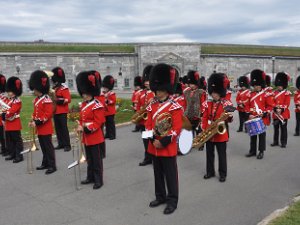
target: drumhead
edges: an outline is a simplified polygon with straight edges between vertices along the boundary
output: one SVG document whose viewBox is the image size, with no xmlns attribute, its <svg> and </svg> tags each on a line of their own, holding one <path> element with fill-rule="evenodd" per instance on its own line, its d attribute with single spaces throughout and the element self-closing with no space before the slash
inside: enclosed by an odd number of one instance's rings
<svg viewBox="0 0 300 225">
<path fill-rule="evenodd" d="M 194 132 L 183 129 L 181 132 L 179 139 L 179 151 L 184 155 L 188 154 L 192 148 L 193 138 L 193 133 Z"/>
</svg>

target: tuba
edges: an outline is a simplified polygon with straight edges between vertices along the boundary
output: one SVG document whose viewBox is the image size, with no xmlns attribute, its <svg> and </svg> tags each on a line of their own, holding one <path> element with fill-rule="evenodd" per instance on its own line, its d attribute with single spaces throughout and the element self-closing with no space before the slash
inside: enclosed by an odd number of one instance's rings
<svg viewBox="0 0 300 225">
<path fill-rule="evenodd" d="M 163 137 L 167 135 L 172 128 L 173 119 L 171 114 L 167 112 L 166 112 L 157 116 L 157 117 L 155 121 L 154 134 L 158 136 Z"/>
<path fill-rule="evenodd" d="M 234 112 L 236 107 L 228 106 L 226 108 L 225 106 L 225 111 L 221 114 L 220 118 L 219 118 L 212 123 L 207 129 L 203 131 L 194 138 L 192 146 L 195 148 L 199 148 L 203 146 L 205 146 L 203 145 L 217 134 L 223 135 L 226 131 L 226 126 L 225 122 L 229 117 L 231 115 L 230 112 Z"/>
</svg>

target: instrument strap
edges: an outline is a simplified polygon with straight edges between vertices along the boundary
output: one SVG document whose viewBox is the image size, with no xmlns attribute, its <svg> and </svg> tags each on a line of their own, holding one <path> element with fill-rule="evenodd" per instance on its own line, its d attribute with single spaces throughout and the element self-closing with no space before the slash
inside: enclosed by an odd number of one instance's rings
<svg viewBox="0 0 300 225">
<path fill-rule="evenodd" d="M 169 100 L 164 103 L 166 104 L 164 104 L 159 108 L 158 109 L 153 115 L 152 120 L 154 120 L 161 111 L 171 104 L 171 101 Z"/>
<path fill-rule="evenodd" d="M 39 98 L 39 99 L 35 104 L 36 107 L 40 102 L 41 101 L 45 98 L 45 94 L 43 97 Z"/>
<path fill-rule="evenodd" d="M 255 96 L 250 99 L 251 103 L 253 101 L 258 97 L 264 93 L 265 92 L 261 91 L 260 92 L 255 95 Z"/>
<path fill-rule="evenodd" d="M 83 111 L 94 103 L 95 103 L 95 100 L 93 100 L 90 102 L 83 108 L 82 109 L 81 111 Z"/>
<path fill-rule="evenodd" d="M 242 95 L 243 95 L 247 92 L 249 91 L 247 89 L 245 90 L 244 91 L 239 94 Z"/>
<path fill-rule="evenodd" d="M 285 90 L 284 90 L 280 92 L 276 95 L 273 97 L 276 99 L 280 96 L 285 93 Z"/>
</svg>

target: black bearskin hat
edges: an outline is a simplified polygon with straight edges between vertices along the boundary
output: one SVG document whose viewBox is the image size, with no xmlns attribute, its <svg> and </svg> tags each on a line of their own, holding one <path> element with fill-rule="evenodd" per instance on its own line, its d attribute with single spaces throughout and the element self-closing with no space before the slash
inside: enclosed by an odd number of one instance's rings
<svg viewBox="0 0 300 225">
<path fill-rule="evenodd" d="M 249 88 L 250 86 L 250 82 L 248 77 L 246 76 L 242 76 L 238 78 L 239 85 L 240 87 L 244 87 Z"/>
<path fill-rule="evenodd" d="M 251 86 L 262 86 L 260 87 L 265 88 L 265 85 L 266 75 L 264 71 L 258 69 L 254 69 L 256 70 L 251 71 L 250 77 L 251 83 L 250 81 Z"/>
<path fill-rule="evenodd" d="M 43 94 L 48 94 L 50 89 L 50 84 L 49 77 L 45 71 L 39 70 L 35 70 L 31 75 L 29 81 L 29 86 L 30 90 L 34 90 L 35 89 Z"/>
<path fill-rule="evenodd" d="M 271 76 L 267 75 L 266 74 L 266 79 L 265 80 L 267 88 L 268 87 L 272 86 L 271 85 Z"/>
<path fill-rule="evenodd" d="M 56 68 L 52 69 L 53 75 L 51 78 L 51 79 L 54 83 L 58 82 L 59 83 L 65 83 L 66 81 L 65 77 L 65 73 L 63 69 L 60 67 L 54 67 Z"/>
<path fill-rule="evenodd" d="M 219 94 L 222 98 L 226 96 L 227 87 L 229 82 L 228 78 L 227 77 L 224 73 L 213 73 L 208 79 L 208 92 L 210 95 L 214 92 Z"/>
<path fill-rule="evenodd" d="M 5 90 L 6 88 L 6 92 L 12 92 L 17 96 L 21 96 L 22 94 L 22 84 L 21 80 L 17 77 L 13 77 L 15 76 L 11 77 L 7 80 Z"/>
<path fill-rule="evenodd" d="M 188 78 L 186 74 L 184 77 L 183 75 L 182 82 L 183 84 L 187 84 Z"/>
<path fill-rule="evenodd" d="M 102 84 L 102 81 L 100 72 L 99 72 L 95 70 L 90 70 L 92 71 L 88 71 L 89 73 L 94 74 L 99 83 L 101 89 Z"/>
<path fill-rule="evenodd" d="M 204 76 L 202 76 L 199 81 L 199 89 L 206 90 L 207 88 L 207 83 Z"/>
<path fill-rule="evenodd" d="M 155 92 L 158 91 L 166 91 L 170 94 L 173 94 L 175 84 L 176 76 L 176 72 L 174 68 L 169 65 L 162 63 L 154 66 L 151 71 L 150 78 L 150 89 Z"/>
<path fill-rule="evenodd" d="M 275 81 L 275 86 L 283 86 L 284 90 L 285 89 L 288 87 L 288 83 L 290 79 L 290 77 L 287 73 L 283 72 L 280 72 L 276 74 Z"/>
<path fill-rule="evenodd" d="M 103 87 L 105 87 L 109 89 L 110 90 L 112 90 L 114 87 L 115 80 L 114 79 L 111 75 L 106 75 L 103 80 Z"/>
<path fill-rule="evenodd" d="M 0 75 L 0 93 L 5 92 L 6 80 L 5 76 L 1 74 Z"/>
<path fill-rule="evenodd" d="M 187 77 L 187 82 L 188 84 L 192 84 L 199 85 L 200 75 L 198 71 L 194 71 L 192 70 L 188 72 Z"/>
<path fill-rule="evenodd" d="M 299 90 L 300 88 L 300 75 L 299 75 L 296 80 L 296 86 Z"/>
<path fill-rule="evenodd" d="M 177 94 L 182 95 L 183 94 L 182 85 L 181 83 L 176 83 L 175 86 L 174 94 Z"/>
<path fill-rule="evenodd" d="M 134 79 L 134 85 L 135 87 L 139 86 L 142 87 L 143 86 L 142 81 L 142 77 L 140 76 L 136 76 Z"/>
<path fill-rule="evenodd" d="M 88 94 L 92 96 L 99 96 L 100 94 L 100 85 L 99 81 L 95 75 L 95 74 L 90 71 L 84 71 L 82 72 L 81 72 L 77 75 L 76 80 L 77 89 L 79 93 L 82 97 L 83 94 Z"/>
<path fill-rule="evenodd" d="M 153 65 L 148 65 L 144 68 L 142 76 L 142 81 L 143 83 L 150 80 L 150 74 L 153 67 Z"/>
</svg>

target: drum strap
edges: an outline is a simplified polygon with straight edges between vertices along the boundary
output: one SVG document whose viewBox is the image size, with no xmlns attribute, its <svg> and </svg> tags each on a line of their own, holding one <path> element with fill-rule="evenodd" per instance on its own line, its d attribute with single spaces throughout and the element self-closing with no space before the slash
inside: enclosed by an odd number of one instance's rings
<svg viewBox="0 0 300 225">
<path fill-rule="evenodd" d="M 244 90 L 244 91 L 239 94 L 242 95 L 243 95 L 248 92 L 248 90 Z"/>
<path fill-rule="evenodd" d="M 273 97 L 276 99 L 280 96 L 285 93 L 285 90 L 278 93 L 278 94 Z"/>
<path fill-rule="evenodd" d="M 251 101 L 251 102 L 255 100 L 257 98 L 265 92 L 262 91 L 258 93 L 257 94 L 249 100 Z"/>
</svg>

